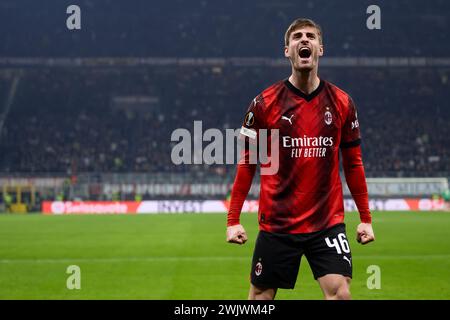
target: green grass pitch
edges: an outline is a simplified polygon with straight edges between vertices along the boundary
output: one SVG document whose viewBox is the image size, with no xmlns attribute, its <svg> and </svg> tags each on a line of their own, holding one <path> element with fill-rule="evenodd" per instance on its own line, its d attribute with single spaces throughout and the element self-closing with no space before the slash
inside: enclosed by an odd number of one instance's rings
<svg viewBox="0 0 450 320">
<path fill-rule="evenodd" d="M 225 240 L 225 214 L 169 214 L 126 216 L 122 215 L 58 216 L 0 214 L 0 299 L 246 299 L 249 285 L 249 272 L 252 252 L 257 232 L 257 214 L 242 214 L 242 221 L 249 235 L 249 241 L 243 246 L 227 244 Z M 355 231 L 358 220 L 358 214 L 350 213 L 346 215 L 347 232 L 353 256 L 354 274 L 351 289 L 353 299 L 450 299 L 450 213 L 436 212 L 375 212 L 373 216 L 376 241 L 364 247 L 355 241 Z M 278 290 L 277 299 L 322 299 L 320 288 L 313 278 L 307 260 L 303 258 L 295 290 Z M 69 265 L 78 265 L 81 270 L 81 290 L 69 290 L 66 286 L 67 275 L 66 270 Z M 381 272 L 381 289 L 368 290 L 366 283 L 369 275 L 366 268 L 371 265 L 379 265 Z"/>
</svg>

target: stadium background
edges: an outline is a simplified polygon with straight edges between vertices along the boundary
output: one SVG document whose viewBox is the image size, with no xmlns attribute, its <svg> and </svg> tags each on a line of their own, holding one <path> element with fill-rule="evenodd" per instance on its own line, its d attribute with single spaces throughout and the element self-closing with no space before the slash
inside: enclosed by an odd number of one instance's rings
<svg viewBox="0 0 450 320">
<path fill-rule="evenodd" d="M 0 8 L 0 117 L 0 221 L 0 298 L 161 299 L 246 299 L 251 252 L 257 230 L 255 213 L 242 214 L 251 239 L 244 247 L 227 245 L 224 240 L 227 199 L 234 176 L 235 165 L 174 165 L 171 160 L 171 133 L 178 128 L 192 130 L 194 121 L 201 120 L 204 128 L 239 129 L 249 101 L 267 86 L 289 75 L 289 63 L 282 57 L 283 35 L 290 22 L 300 16 L 313 18 L 324 28 L 325 58 L 320 62 L 319 75 L 347 91 L 357 103 L 362 131 L 364 163 L 369 186 L 377 242 L 362 248 L 352 239 L 355 274 L 352 293 L 355 299 L 450 299 L 450 218 L 441 195 L 447 190 L 450 173 L 450 104 L 449 3 L 445 1 L 290 1 L 189 1 L 1 1 Z M 304 259 L 296 290 L 279 292 L 281 299 L 321 299 L 320 290 L 313 280 Z M 82 271 L 82 290 L 67 290 L 66 285 L 68 265 L 79 265 Z M 81 6 L 81 30 L 66 29 L 66 8 L 73 3 Z M 367 266 L 379 265 L 382 273 L 382 289 L 370 290 L 366 287 Z M 381 7 L 381 30 L 368 30 L 366 8 L 373 3 Z M 351 200 L 346 200 L 348 232 L 351 239 L 358 219 Z M 66 212 L 134 212 L 140 206 L 146 215 L 73 215 Z M 259 187 L 256 179 L 244 211 L 254 211 Z"/>
</svg>

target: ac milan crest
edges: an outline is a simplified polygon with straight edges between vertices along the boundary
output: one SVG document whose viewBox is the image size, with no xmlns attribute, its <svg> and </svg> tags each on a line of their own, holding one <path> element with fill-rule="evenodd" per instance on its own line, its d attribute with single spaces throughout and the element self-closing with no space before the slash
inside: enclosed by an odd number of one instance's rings
<svg viewBox="0 0 450 320">
<path fill-rule="evenodd" d="M 259 276 L 262 272 L 262 266 L 261 262 L 258 262 L 255 267 L 255 272 L 256 276 Z"/>
<path fill-rule="evenodd" d="M 325 122 L 328 126 L 329 125 L 332 123 L 332 116 L 331 112 L 327 111 L 326 110 L 324 117 Z"/>
</svg>

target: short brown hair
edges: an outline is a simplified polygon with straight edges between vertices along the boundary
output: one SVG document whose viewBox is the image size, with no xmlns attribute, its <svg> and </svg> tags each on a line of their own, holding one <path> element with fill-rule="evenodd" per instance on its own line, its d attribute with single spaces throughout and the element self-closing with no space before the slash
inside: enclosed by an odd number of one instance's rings
<svg viewBox="0 0 450 320">
<path fill-rule="evenodd" d="M 285 45 L 287 46 L 289 43 L 289 39 L 292 32 L 299 28 L 307 26 L 313 27 L 317 30 L 320 44 L 322 44 L 322 31 L 320 25 L 319 25 L 312 20 L 311 19 L 303 18 L 298 18 L 291 23 L 287 30 L 285 34 Z"/>
</svg>

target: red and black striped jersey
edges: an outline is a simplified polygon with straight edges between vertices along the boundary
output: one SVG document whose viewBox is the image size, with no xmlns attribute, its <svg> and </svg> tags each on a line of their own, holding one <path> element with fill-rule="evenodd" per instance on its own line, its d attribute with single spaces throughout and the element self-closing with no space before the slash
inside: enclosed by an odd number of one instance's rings
<svg viewBox="0 0 450 320">
<path fill-rule="evenodd" d="M 252 101 L 249 107 L 240 133 L 252 140 L 267 139 L 268 150 L 274 150 L 269 141 L 271 129 L 278 129 L 278 168 L 274 174 L 261 174 L 261 182 L 258 218 L 261 230 L 271 232 L 294 233 L 306 233 L 318 231 L 342 222 L 344 218 L 343 193 L 339 172 L 339 148 L 355 147 L 361 143 L 360 130 L 355 105 L 349 95 L 331 83 L 322 80 L 315 91 L 307 95 L 295 87 L 287 79 L 276 83 L 265 90 Z M 260 136 L 261 129 L 267 129 L 267 136 Z M 261 169 L 274 164 L 261 165 Z"/>
</svg>

